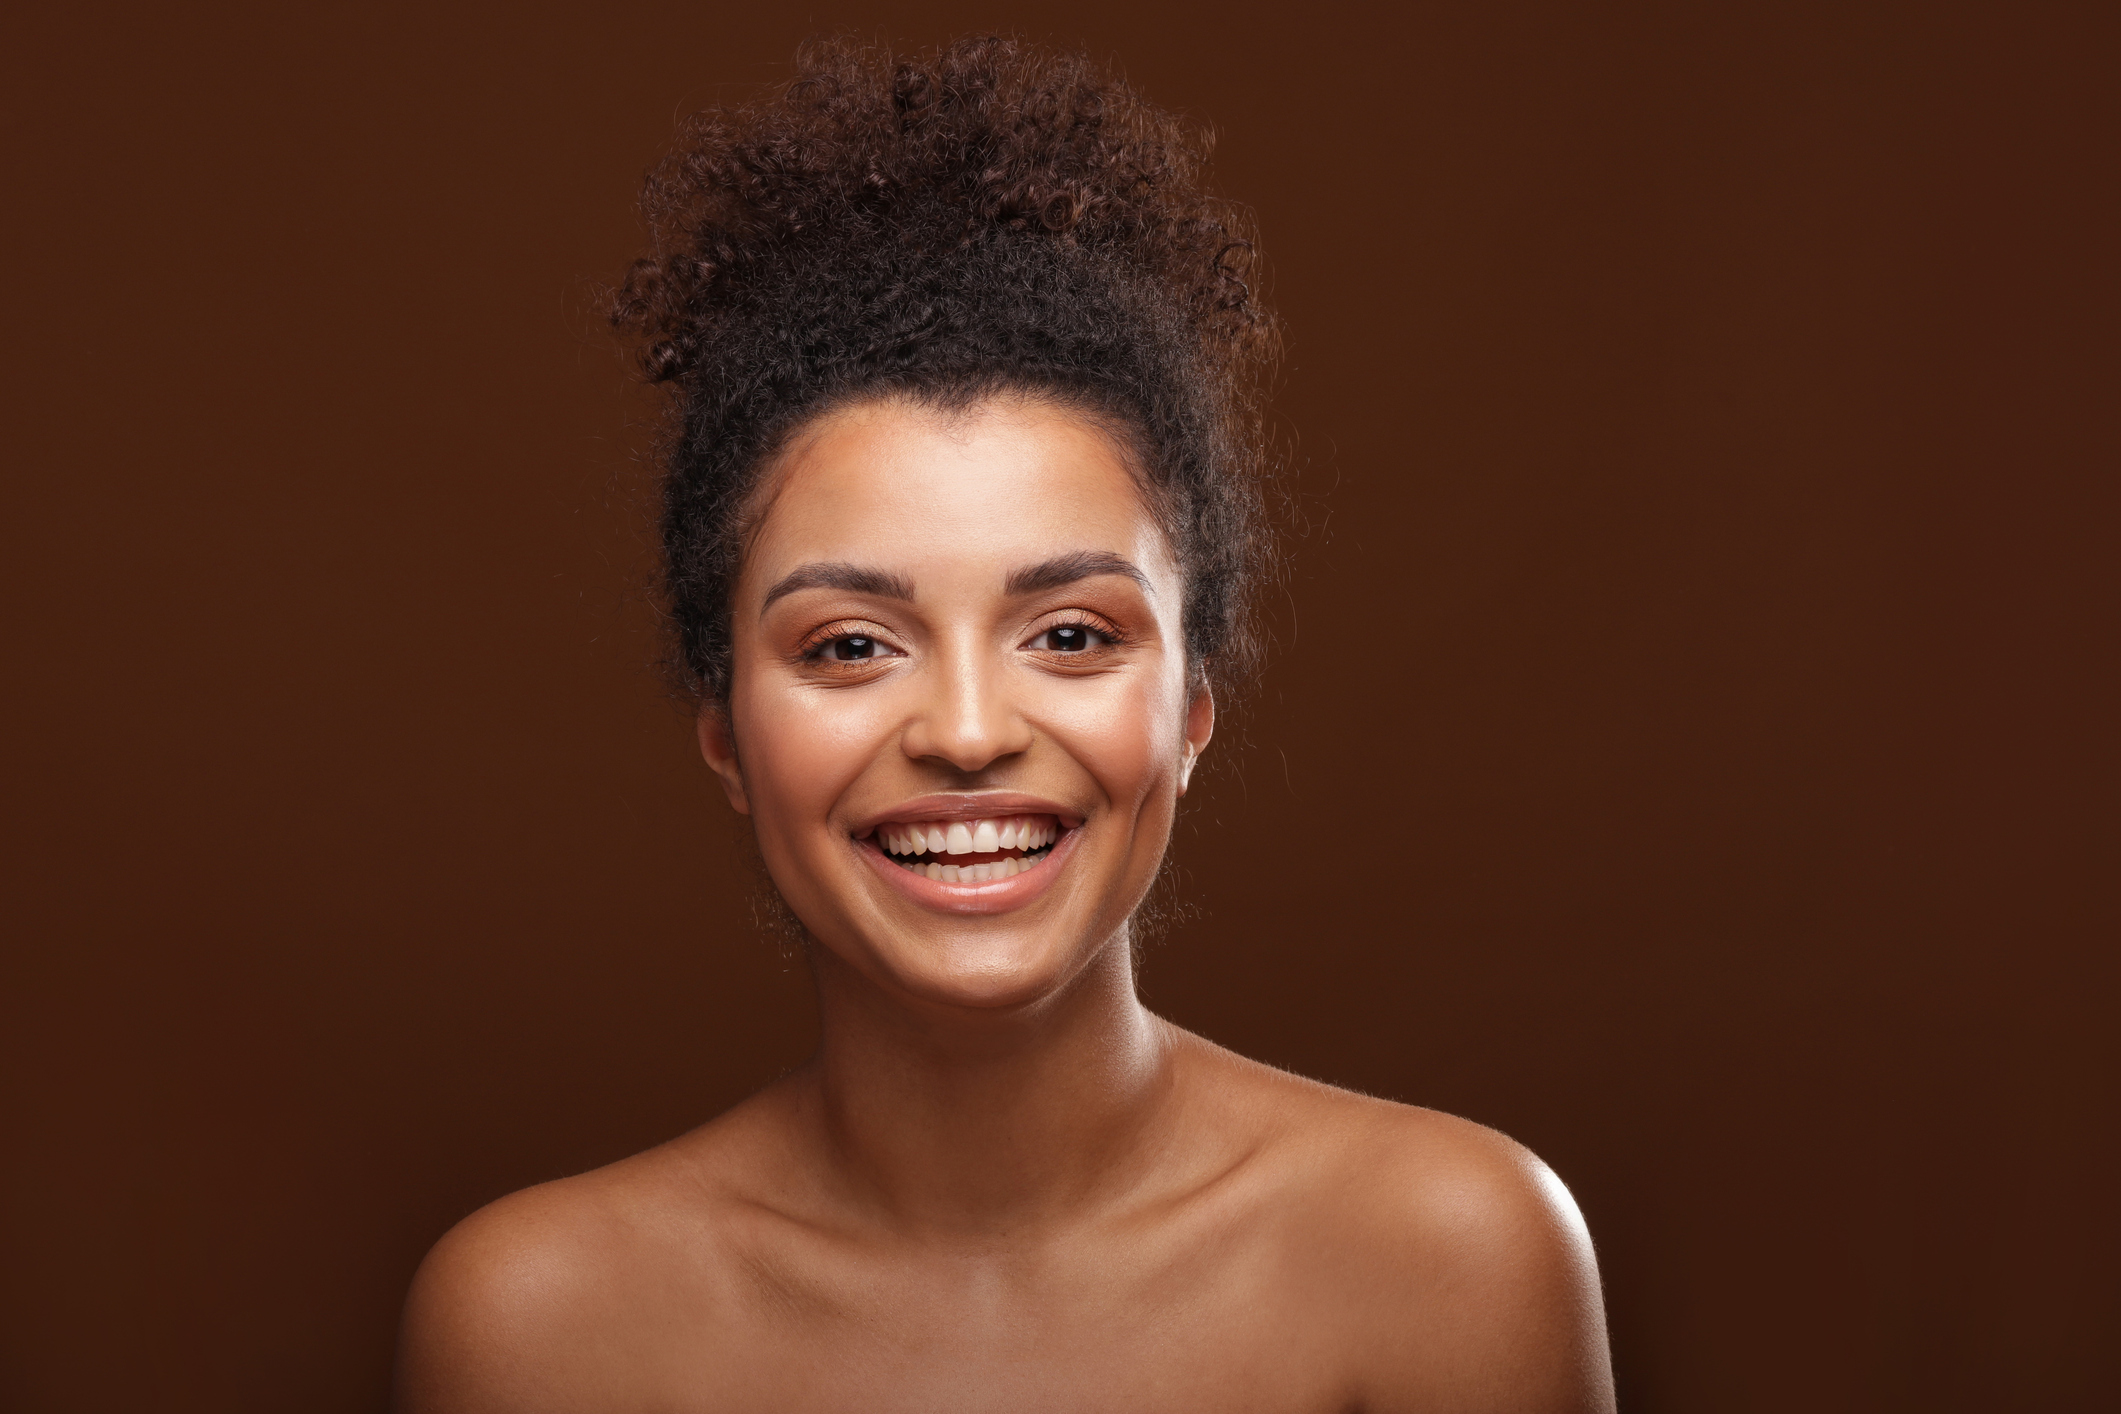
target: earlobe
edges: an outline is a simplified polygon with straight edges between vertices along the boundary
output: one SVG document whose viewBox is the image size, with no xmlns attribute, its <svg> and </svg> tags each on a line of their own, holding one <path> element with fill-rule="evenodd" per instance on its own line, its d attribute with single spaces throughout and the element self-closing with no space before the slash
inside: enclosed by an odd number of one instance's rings
<svg viewBox="0 0 2121 1414">
<path fill-rule="evenodd" d="M 1189 705 L 1178 786 L 1179 794 L 1183 795 L 1189 786 L 1191 774 L 1213 733 L 1215 712 L 1212 692 L 1204 686 L 1197 691 Z"/>
<path fill-rule="evenodd" d="M 732 808 L 741 814 L 751 814 L 728 716 L 723 708 L 710 704 L 702 707 L 696 719 L 696 732 L 703 758 L 720 780 Z"/>
</svg>

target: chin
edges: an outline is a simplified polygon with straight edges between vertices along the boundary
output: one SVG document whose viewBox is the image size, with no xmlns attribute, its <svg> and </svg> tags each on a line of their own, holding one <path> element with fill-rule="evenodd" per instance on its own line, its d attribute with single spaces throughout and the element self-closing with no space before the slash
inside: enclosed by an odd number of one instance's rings
<svg viewBox="0 0 2121 1414">
<path fill-rule="evenodd" d="M 952 938 L 908 939 L 872 951 L 873 962 L 897 987 L 926 1002 L 971 1010 L 998 1011 L 1031 1007 L 1062 992 L 1081 972 L 1088 959 L 1081 951 L 1018 935 L 981 937 L 976 934 Z"/>
</svg>

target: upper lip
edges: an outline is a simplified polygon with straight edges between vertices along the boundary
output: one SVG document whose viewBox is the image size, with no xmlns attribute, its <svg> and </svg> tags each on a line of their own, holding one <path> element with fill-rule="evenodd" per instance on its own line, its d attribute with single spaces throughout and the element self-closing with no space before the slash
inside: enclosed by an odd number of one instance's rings
<svg viewBox="0 0 2121 1414">
<path fill-rule="evenodd" d="M 1014 792 L 983 792 L 975 793 L 938 793 L 910 799 L 866 817 L 853 831 L 854 838 L 865 838 L 879 825 L 889 822 L 968 820 L 1021 815 L 1054 815 L 1064 827 L 1074 828 L 1083 824 L 1083 815 L 1051 800 Z"/>
</svg>

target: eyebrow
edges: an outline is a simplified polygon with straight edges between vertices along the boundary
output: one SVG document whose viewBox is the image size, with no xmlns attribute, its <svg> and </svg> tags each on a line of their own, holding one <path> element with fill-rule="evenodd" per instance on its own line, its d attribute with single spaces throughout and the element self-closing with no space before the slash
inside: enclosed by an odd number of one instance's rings
<svg viewBox="0 0 2121 1414">
<path fill-rule="evenodd" d="M 913 586 L 904 576 L 887 571 L 841 562 L 814 562 L 800 566 L 783 577 L 766 592 L 761 613 L 781 597 L 807 589 L 823 588 L 912 602 L 915 597 Z"/>
<path fill-rule="evenodd" d="M 793 569 L 766 592 L 761 608 L 762 613 L 781 597 L 805 590 L 822 588 L 911 602 L 916 598 L 913 584 L 902 574 L 845 562 L 813 562 Z M 1154 590 L 1146 575 L 1130 561 L 1112 552 L 1076 551 L 1012 571 L 1005 581 L 1005 593 L 1015 597 L 1049 590 L 1101 575 L 1119 575 L 1131 579 L 1153 598 Z"/>
<path fill-rule="evenodd" d="M 1061 587 L 1088 578 L 1104 575 L 1118 575 L 1131 579 L 1146 593 L 1153 597 L 1155 592 L 1146 575 L 1130 561 L 1115 553 L 1098 551 L 1078 551 L 1010 572 L 1005 584 L 1005 591 L 1012 596 L 1029 594 Z"/>
</svg>

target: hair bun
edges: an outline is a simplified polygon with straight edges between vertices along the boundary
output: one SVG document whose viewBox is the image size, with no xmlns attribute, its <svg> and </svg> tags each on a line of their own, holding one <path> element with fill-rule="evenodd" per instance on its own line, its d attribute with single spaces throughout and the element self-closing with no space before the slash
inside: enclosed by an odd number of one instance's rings
<svg viewBox="0 0 2121 1414">
<path fill-rule="evenodd" d="M 1187 634 L 1193 661 L 1235 675 L 1249 656 L 1245 589 L 1264 552 L 1258 512 L 1261 386 L 1276 349 L 1275 323 L 1254 295 L 1251 219 L 1204 186 L 1210 134 L 1154 105 L 1083 55 L 981 36 L 912 59 L 844 38 L 804 45 L 793 79 L 752 102 L 714 108 L 689 120 L 643 194 L 653 249 L 633 266 L 610 303 L 614 323 L 641 336 L 646 377 L 676 387 L 665 487 L 666 585 L 687 685 L 719 697 L 728 676 L 728 598 L 741 555 L 744 517 L 758 468 L 793 426 L 844 399 L 874 394 L 960 402 L 1006 389 L 1054 397 L 1128 431 L 1188 579 Z"/>
</svg>

